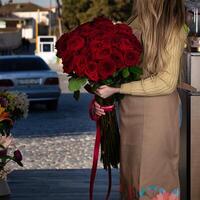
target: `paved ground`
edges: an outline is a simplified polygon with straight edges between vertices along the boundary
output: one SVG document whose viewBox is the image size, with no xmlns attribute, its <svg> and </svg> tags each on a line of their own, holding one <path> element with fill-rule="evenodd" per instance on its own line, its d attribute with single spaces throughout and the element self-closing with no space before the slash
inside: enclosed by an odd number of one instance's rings
<svg viewBox="0 0 200 200">
<path fill-rule="evenodd" d="M 40 136 L 44 135 L 49 136 L 55 135 L 53 136 L 63 135 L 74 134 L 82 132 L 95 132 L 95 121 L 90 120 L 88 112 L 88 106 L 90 101 L 92 97 L 87 94 L 81 94 L 81 98 L 79 102 L 75 101 L 72 96 L 72 94 L 63 94 L 60 98 L 58 110 L 56 111 L 49 111 L 42 105 L 37 105 L 31 109 L 29 115 L 27 119 L 18 121 L 15 126 L 12 132 L 15 137 L 24 136 L 22 137 L 31 136 Z"/>
<path fill-rule="evenodd" d="M 76 169 L 91 168 L 92 164 L 92 160 L 94 143 L 94 134 L 88 133 L 80 133 L 80 135 L 59 136 L 53 137 L 45 137 L 23 138 L 18 138 L 14 140 L 18 148 L 22 151 L 24 159 L 23 161 L 24 165 L 23 169 Z M 13 163 L 11 168 L 16 169 L 22 169 L 21 167 L 17 167 L 17 165 Z M 99 161 L 99 168 L 102 168 L 102 165 Z"/>
</svg>

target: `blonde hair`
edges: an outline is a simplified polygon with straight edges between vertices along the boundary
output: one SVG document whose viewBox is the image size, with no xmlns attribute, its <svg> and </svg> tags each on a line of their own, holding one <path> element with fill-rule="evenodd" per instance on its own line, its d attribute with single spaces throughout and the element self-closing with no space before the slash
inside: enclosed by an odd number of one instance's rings
<svg viewBox="0 0 200 200">
<path fill-rule="evenodd" d="M 183 0 L 135 0 L 134 5 L 134 9 L 136 13 L 129 19 L 129 24 L 137 15 L 138 22 L 140 25 L 140 29 L 142 33 L 142 39 L 144 50 L 143 55 L 143 59 L 141 65 L 144 73 L 143 78 L 156 75 L 158 72 L 163 71 L 166 65 L 169 55 L 167 49 L 169 43 L 174 41 L 179 40 L 178 42 L 185 43 L 179 35 L 180 31 L 183 26 L 185 22 L 185 13 Z"/>
</svg>

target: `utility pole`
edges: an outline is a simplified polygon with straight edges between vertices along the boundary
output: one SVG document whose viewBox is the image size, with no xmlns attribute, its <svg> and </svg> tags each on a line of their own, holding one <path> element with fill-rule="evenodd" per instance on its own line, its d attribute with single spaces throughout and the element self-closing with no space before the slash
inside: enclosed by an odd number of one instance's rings
<svg viewBox="0 0 200 200">
<path fill-rule="evenodd" d="M 51 35 L 52 29 L 52 25 L 51 27 L 52 23 L 51 21 L 52 19 L 52 0 L 50 0 L 50 4 L 49 17 L 49 35 Z"/>
<path fill-rule="evenodd" d="M 63 35 L 62 34 L 62 29 L 61 16 L 61 5 L 59 0 L 56 0 L 57 6 L 58 22 L 59 30 L 59 36 Z"/>
<path fill-rule="evenodd" d="M 35 45 L 36 43 L 36 48 L 35 52 L 38 53 L 38 31 L 39 33 L 38 29 L 39 17 L 40 11 L 38 8 L 37 13 L 36 23 L 35 32 L 35 43 L 36 41 Z"/>
</svg>

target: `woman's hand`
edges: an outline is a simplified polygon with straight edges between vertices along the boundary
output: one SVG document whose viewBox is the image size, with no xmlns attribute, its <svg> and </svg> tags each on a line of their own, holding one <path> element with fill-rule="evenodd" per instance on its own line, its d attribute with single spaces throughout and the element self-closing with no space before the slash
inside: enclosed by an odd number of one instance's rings
<svg viewBox="0 0 200 200">
<path fill-rule="evenodd" d="M 104 86 L 101 86 L 97 89 L 95 93 L 99 96 L 103 98 L 107 98 L 107 97 L 111 96 L 116 93 L 119 93 L 119 88 L 110 87 L 106 85 L 102 85 Z"/>
<path fill-rule="evenodd" d="M 101 86 L 94 92 L 97 94 L 97 95 L 103 98 L 107 98 L 107 97 L 111 96 L 116 93 L 119 93 L 119 88 L 110 87 L 105 85 Z M 94 104 L 94 108 L 93 112 L 98 116 L 101 116 L 106 114 L 104 110 L 104 109 L 101 108 L 100 104 L 98 104 L 95 100 Z"/>
<path fill-rule="evenodd" d="M 101 108 L 100 104 L 98 104 L 95 100 L 94 105 L 94 111 L 93 111 L 97 116 L 102 117 L 100 116 L 105 115 L 105 113 L 104 109 Z"/>
</svg>

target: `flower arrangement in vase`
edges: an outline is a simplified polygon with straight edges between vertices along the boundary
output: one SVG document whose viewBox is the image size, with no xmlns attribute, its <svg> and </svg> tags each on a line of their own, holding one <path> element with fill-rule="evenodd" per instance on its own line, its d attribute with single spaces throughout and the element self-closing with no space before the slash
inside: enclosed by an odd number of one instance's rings
<svg viewBox="0 0 200 200">
<path fill-rule="evenodd" d="M 15 92 L 11 92 L 3 91 L 5 92 L 0 92 L 0 196 L 3 196 L 8 195 L 11 193 L 8 185 L 6 180 L 8 175 L 11 171 L 7 166 L 7 164 L 11 161 L 16 162 L 19 166 L 23 167 L 22 160 L 22 155 L 19 149 L 16 148 L 13 142 L 13 137 L 12 137 L 10 132 L 14 125 L 15 121 L 21 119 L 19 118 L 23 118 L 27 117 L 29 104 L 27 96 L 23 93 Z"/>
<path fill-rule="evenodd" d="M 20 166 L 23 167 L 22 160 L 22 155 L 20 151 L 21 150 L 16 149 L 15 148 L 13 152 L 11 146 L 16 148 L 13 142 L 13 140 L 12 136 L 1 136 L 0 139 L 0 196 L 2 196 L 9 195 L 11 192 L 6 180 L 7 180 L 7 176 L 11 171 L 7 166 L 7 164 L 11 161 L 15 162 L 16 163 Z M 12 154 L 11 155 L 11 150 L 12 152 Z"/>
</svg>

